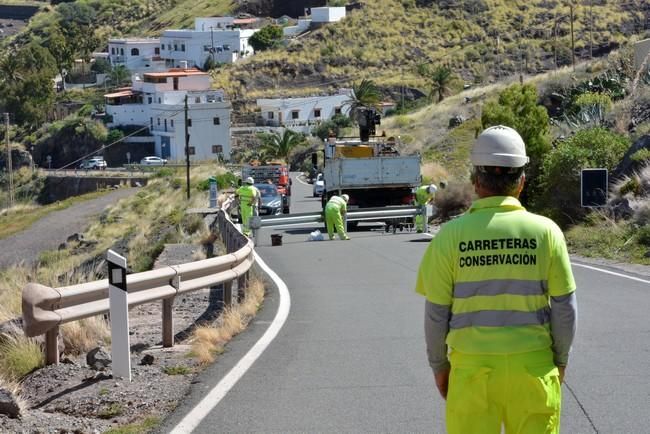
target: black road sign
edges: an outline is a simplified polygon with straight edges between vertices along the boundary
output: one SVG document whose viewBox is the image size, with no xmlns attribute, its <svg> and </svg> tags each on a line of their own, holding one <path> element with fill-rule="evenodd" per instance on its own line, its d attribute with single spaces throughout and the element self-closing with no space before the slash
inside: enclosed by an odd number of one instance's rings
<svg viewBox="0 0 650 434">
<path fill-rule="evenodd" d="M 608 182 L 608 169 L 597 168 L 595 169 L 582 169 L 581 174 L 581 207 L 602 207 L 607 204 Z"/>
</svg>

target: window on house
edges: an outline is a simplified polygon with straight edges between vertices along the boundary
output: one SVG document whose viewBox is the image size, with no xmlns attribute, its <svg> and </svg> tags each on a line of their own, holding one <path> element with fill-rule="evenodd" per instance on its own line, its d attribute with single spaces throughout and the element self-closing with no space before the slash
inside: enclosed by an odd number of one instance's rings
<svg viewBox="0 0 650 434">
<path fill-rule="evenodd" d="M 214 154 L 218 154 L 223 152 L 223 146 L 221 145 L 213 145 L 212 148 L 212 153 Z"/>
<path fill-rule="evenodd" d="M 172 118 L 170 121 L 170 125 L 173 129 L 174 125 L 174 121 Z"/>
<path fill-rule="evenodd" d="M 111 54 L 114 55 L 115 55 L 116 51 L 114 47 L 111 47 Z"/>
<path fill-rule="evenodd" d="M 132 48 L 131 51 L 131 55 L 134 56 L 138 56 L 139 54 L 139 49 L 137 48 Z"/>
<path fill-rule="evenodd" d="M 177 44 L 174 44 L 174 51 L 178 51 L 178 47 Z"/>
<path fill-rule="evenodd" d="M 153 127 L 153 117 L 150 117 L 150 126 Z"/>
<path fill-rule="evenodd" d="M 160 126 L 161 122 L 160 123 L 160 118 L 157 118 L 157 125 Z"/>
<path fill-rule="evenodd" d="M 293 110 L 291 113 L 291 119 L 295 120 L 298 119 L 299 119 L 299 110 Z"/>
<path fill-rule="evenodd" d="M 161 44 L 162 51 L 163 50 L 165 50 L 165 44 Z"/>
<path fill-rule="evenodd" d="M 189 155 L 195 155 L 196 151 L 195 152 L 195 148 L 194 146 L 190 146 L 188 147 L 189 151 Z"/>
<path fill-rule="evenodd" d="M 213 120 L 213 124 L 216 125 L 220 125 L 220 118 L 218 117 L 214 117 Z"/>
<path fill-rule="evenodd" d="M 342 114 L 342 110 L 341 107 L 336 107 L 334 110 L 334 114 L 337 115 L 338 115 Z"/>
<path fill-rule="evenodd" d="M 197 104 L 201 103 L 201 99 L 200 97 L 196 97 L 195 99 L 195 103 Z"/>
<path fill-rule="evenodd" d="M 152 97 L 148 97 L 148 104 L 152 104 Z"/>
<path fill-rule="evenodd" d="M 183 51 L 184 53 L 185 49 L 185 44 L 181 44 L 181 51 Z"/>
<path fill-rule="evenodd" d="M 270 111 L 267 114 L 268 119 L 274 119 L 274 112 Z"/>
<path fill-rule="evenodd" d="M 158 101 L 159 105 L 161 103 L 161 99 L 159 96 Z"/>
<path fill-rule="evenodd" d="M 187 122 L 188 127 L 191 127 L 192 125 L 192 119 L 188 119 Z"/>
<path fill-rule="evenodd" d="M 120 55 L 124 55 L 124 49 L 122 48 L 120 48 Z"/>
<path fill-rule="evenodd" d="M 314 109 L 314 117 L 316 118 L 320 118 L 321 116 L 321 109 Z"/>
<path fill-rule="evenodd" d="M 224 51 L 229 51 L 230 49 L 230 45 L 226 44 L 224 44 L 223 47 Z"/>
<path fill-rule="evenodd" d="M 154 51 L 155 53 L 155 55 L 159 55 L 160 53 L 160 49 L 159 47 L 155 47 Z"/>
</svg>

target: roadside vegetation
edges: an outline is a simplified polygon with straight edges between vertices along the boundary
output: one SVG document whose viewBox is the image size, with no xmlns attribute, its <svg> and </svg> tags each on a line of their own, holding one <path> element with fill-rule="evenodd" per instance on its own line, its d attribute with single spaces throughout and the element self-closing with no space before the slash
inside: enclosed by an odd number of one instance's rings
<svg viewBox="0 0 650 434">
<path fill-rule="evenodd" d="M 108 248 L 114 248 L 126 255 L 131 272 L 149 270 L 166 242 L 182 242 L 199 244 L 210 236 L 202 220 L 185 214 L 186 208 L 204 206 L 207 201 L 207 193 L 202 187 L 204 179 L 217 174 L 223 183 L 227 178 L 225 169 L 216 165 L 193 168 L 191 180 L 192 200 L 186 201 L 182 171 L 165 168 L 158 171 L 156 176 L 136 194 L 120 201 L 102 213 L 98 221 L 90 226 L 84 234 L 83 240 L 69 242 L 60 250 L 41 253 L 39 263 L 34 268 L 18 265 L 0 272 L 0 324 L 21 316 L 21 290 L 30 281 L 53 287 L 60 287 L 105 278 L 104 254 Z M 17 330 L 15 339 L 4 340 L 3 349 L 0 353 L 0 378 L 14 381 L 42 365 L 41 344 L 38 340 L 25 338 L 21 332 Z M 62 326 L 62 336 L 66 354 L 80 354 L 93 348 L 99 342 L 107 343 L 109 338 L 107 323 L 102 318 L 91 318 Z"/>
</svg>

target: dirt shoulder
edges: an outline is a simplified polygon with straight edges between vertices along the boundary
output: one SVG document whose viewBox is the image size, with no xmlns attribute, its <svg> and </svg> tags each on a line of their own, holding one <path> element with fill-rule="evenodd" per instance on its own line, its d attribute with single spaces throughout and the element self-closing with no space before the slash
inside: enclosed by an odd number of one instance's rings
<svg viewBox="0 0 650 434">
<path fill-rule="evenodd" d="M 0 269 L 19 263 L 32 264 L 37 260 L 41 251 L 57 249 L 60 244 L 66 241 L 67 237 L 75 233 L 83 232 L 93 218 L 99 214 L 108 206 L 125 197 L 135 194 L 138 190 L 137 188 L 121 188 L 98 198 L 92 199 L 49 214 L 25 230 L 0 240 Z"/>
</svg>

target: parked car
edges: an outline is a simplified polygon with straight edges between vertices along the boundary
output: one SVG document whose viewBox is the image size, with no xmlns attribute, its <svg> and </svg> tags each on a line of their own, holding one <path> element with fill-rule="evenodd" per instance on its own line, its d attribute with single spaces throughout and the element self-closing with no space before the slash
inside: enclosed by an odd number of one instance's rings
<svg viewBox="0 0 650 434">
<path fill-rule="evenodd" d="M 278 190 L 276 186 L 272 184 L 253 184 L 260 191 L 261 197 L 259 209 L 259 215 L 278 215 L 283 213 L 283 195 Z"/>
<path fill-rule="evenodd" d="M 325 190 L 325 186 L 323 176 L 320 172 L 316 177 L 313 183 L 313 197 L 317 197 L 322 196 Z"/>
<path fill-rule="evenodd" d="M 143 158 L 142 158 L 139 165 L 156 166 L 161 166 L 166 164 L 168 160 L 155 156 L 147 156 Z"/>
<path fill-rule="evenodd" d="M 82 161 L 79 166 L 79 169 L 94 170 L 102 170 L 106 169 L 107 165 L 103 157 L 93 157 Z"/>
</svg>

